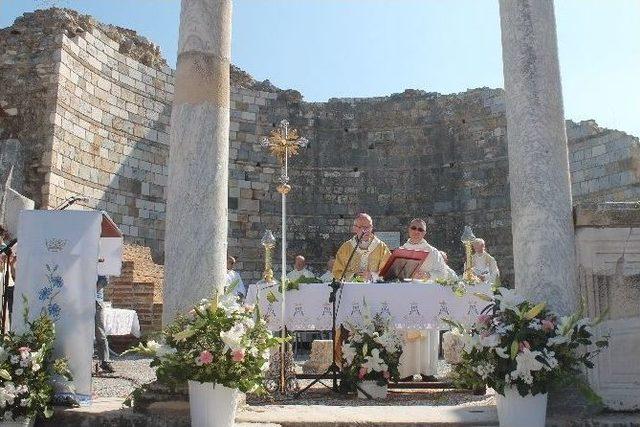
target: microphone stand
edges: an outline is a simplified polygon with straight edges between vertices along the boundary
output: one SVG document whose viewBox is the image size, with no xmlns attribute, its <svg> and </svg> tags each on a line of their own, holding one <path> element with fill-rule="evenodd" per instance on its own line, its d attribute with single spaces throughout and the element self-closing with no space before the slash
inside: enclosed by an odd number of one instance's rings
<svg viewBox="0 0 640 427">
<path fill-rule="evenodd" d="M 296 393 L 295 398 L 299 398 L 301 394 L 308 390 L 315 384 L 319 382 L 326 386 L 321 380 L 331 373 L 332 383 L 332 390 L 339 393 L 338 384 L 338 375 L 342 376 L 341 368 L 337 365 L 336 336 L 336 322 L 337 314 L 336 297 L 338 290 L 342 290 L 343 281 L 349 266 L 358 247 L 365 233 L 362 233 L 356 237 L 356 243 L 348 259 L 340 278 L 336 281 L 335 277 L 329 285 L 331 292 L 329 297 L 329 301 L 332 305 L 332 329 L 331 333 L 332 339 L 332 363 L 325 372 L 319 375 L 308 385 Z M 356 385 L 356 386 L 369 400 L 373 397 Z M 340 299 L 341 301 L 342 292 L 340 292 Z"/>
</svg>

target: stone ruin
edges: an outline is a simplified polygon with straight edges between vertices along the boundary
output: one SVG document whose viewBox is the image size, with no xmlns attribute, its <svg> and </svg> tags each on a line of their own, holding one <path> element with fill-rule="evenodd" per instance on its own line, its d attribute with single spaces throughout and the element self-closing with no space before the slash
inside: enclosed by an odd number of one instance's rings
<svg viewBox="0 0 640 427">
<path fill-rule="evenodd" d="M 428 221 L 428 241 L 448 253 L 453 268 L 460 271 L 464 252 L 459 240 L 464 225 L 471 225 L 497 259 L 505 281 L 513 282 L 513 267 L 504 90 L 480 88 L 450 95 L 414 90 L 377 98 L 330 99 L 326 102 L 305 102 L 299 91 L 278 89 L 268 81 L 257 82 L 247 73 L 231 65 L 231 120 L 229 136 L 229 252 L 240 260 L 236 266 L 247 283 L 255 282 L 262 273 L 262 249 L 259 242 L 265 228 L 280 231 L 280 195 L 274 191 L 280 166 L 257 142 L 285 117 L 312 144 L 289 164 L 293 188 L 289 200 L 289 257 L 304 253 L 315 271 L 321 273 L 328 258 L 349 235 L 353 214 L 365 210 L 373 215 L 377 231 L 399 233 L 402 242 L 408 220 L 419 215 Z M 164 259 L 165 227 L 165 192 L 168 170 L 169 125 L 175 77 L 156 45 L 130 30 L 103 24 L 71 10 L 55 8 L 26 14 L 0 32 L 0 177 L 4 183 L 13 167 L 11 186 L 36 201 L 36 208 L 52 208 L 71 195 L 85 195 L 92 199 L 86 206 L 107 211 L 124 232 L 126 243 L 134 245 L 125 252 L 125 273 L 113 288 L 112 301 L 129 292 L 138 294 L 135 306 L 121 298 L 118 305 L 144 312 L 143 333 L 159 328 L 162 281 L 160 266 Z M 595 121 L 567 122 L 573 201 L 634 201 L 640 198 L 640 140 L 619 131 L 600 128 Z M 149 248 L 148 259 L 140 260 L 140 246 Z M 143 277 L 150 268 L 155 273 L 151 279 Z"/>
</svg>

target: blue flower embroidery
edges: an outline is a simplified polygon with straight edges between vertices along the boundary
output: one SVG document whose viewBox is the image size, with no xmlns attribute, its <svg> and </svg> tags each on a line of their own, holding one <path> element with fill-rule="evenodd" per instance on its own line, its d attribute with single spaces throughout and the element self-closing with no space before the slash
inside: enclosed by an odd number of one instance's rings
<svg viewBox="0 0 640 427">
<path fill-rule="evenodd" d="M 40 301 L 44 301 L 48 299 L 51 295 L 53 289 L 45 285 L 38 293 L 38 298 Z"/>
<path fill-rule="evenodd" d="M 58 304 L 54 302 L 59 293 L 61 292 L 64 285 L 63 277 L 58 272 L 59 265 L 53 265 L 45 264 L 46 269 L 47 271 L 46 276 L 48 283 L 43 284 L 41 289 L 38 292 L 38 299 L 43 302 L 43 306 L 41 310 L 42 314 L 48 314 L 54 321 L 58 319 L 61 313 L 61 308 Z"/>
<path fill-rule="evenodd" d="M 51 276 L 50 279 L 50 283 L 53 287 L 58 288 L 62 288 L 64 284 L 63 278 L 60 276 Z"/>
<path fill-rule="evenodd" d="M 59 318 L 60 312 L 61 311 L 59 306 L 56 302 L 48 307 L 48 312 L 51 317 L 55 320 L 56 320 Z"/>
</svg>

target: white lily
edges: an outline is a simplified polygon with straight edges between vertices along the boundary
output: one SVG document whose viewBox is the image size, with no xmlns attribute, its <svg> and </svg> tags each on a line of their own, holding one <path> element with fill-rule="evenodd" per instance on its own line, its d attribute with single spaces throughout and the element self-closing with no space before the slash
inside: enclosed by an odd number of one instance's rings
<svg viewBox="0 0 640 427">
<path fill-rule="evenodd" d="M 388 370 L 388 366 L 380 356 L 380 350 L 376 348 L 371 351 L 371 356 L 366 356 L 365 362 L 362 366 L 366 368 L 370 371 L 374 371 L 381 372 Z"/>
</svg>

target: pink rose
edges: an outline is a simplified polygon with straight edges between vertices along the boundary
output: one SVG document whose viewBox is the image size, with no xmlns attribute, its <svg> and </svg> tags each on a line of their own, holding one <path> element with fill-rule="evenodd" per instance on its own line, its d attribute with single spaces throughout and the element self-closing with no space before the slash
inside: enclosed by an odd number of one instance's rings
<svg viewBox="0 0 640 427">
<path fill-rule="evenodd" d="M 526 340 L 519 343 L 519 351 L 523 351 L 524 348 L 530 349 L 530 344 Z"/>
<path fill-rule="evenodd" d="M 358 374 L 358 378 L 362 380 L 364 378 L 368 371 L 366 367 L 361 367 Z"/>
<path fill-rule="evenodd" d="M 242 349 L 236 349 L 232 351 L 232 360 L 235 362 L 240 362 L 244 361 L 245 355 L 245 351 Z"/>
<path fill-rule="evenodd" d="M 31 350 L 29 347 L 25 346 L 18 348 L 18 350 L 22 358 L 25 359 L 29 354 Z"/>
<path fill-rule="evenodd" d="M 549 332 L 554 330 L 555 329 L 555 325 L 553 321 L 545 319 L 541 321 L 542 327 L 542 328 L 545 332 Z"/>
<path fill-rule="evenodd" d="M 210 351 L 205 350 L 200 353 L 198 360 L 202 365 L 207 365 L 213 362 L 213 356 Z"/>
<path fill-rule="evenodd" d="M 477 317 L 477 323 L 485 324 L 489 324 L 491 321 L 491 316 L 490 316 L 486 314 L 482 314 Z"/>
<path fill-rule="evenodd" d="M 387 380 L 389 380 L 390 376 L 390 375 L 389 371 L 384 371 L 383 373 L 383 377 Z"/>
</svg>

